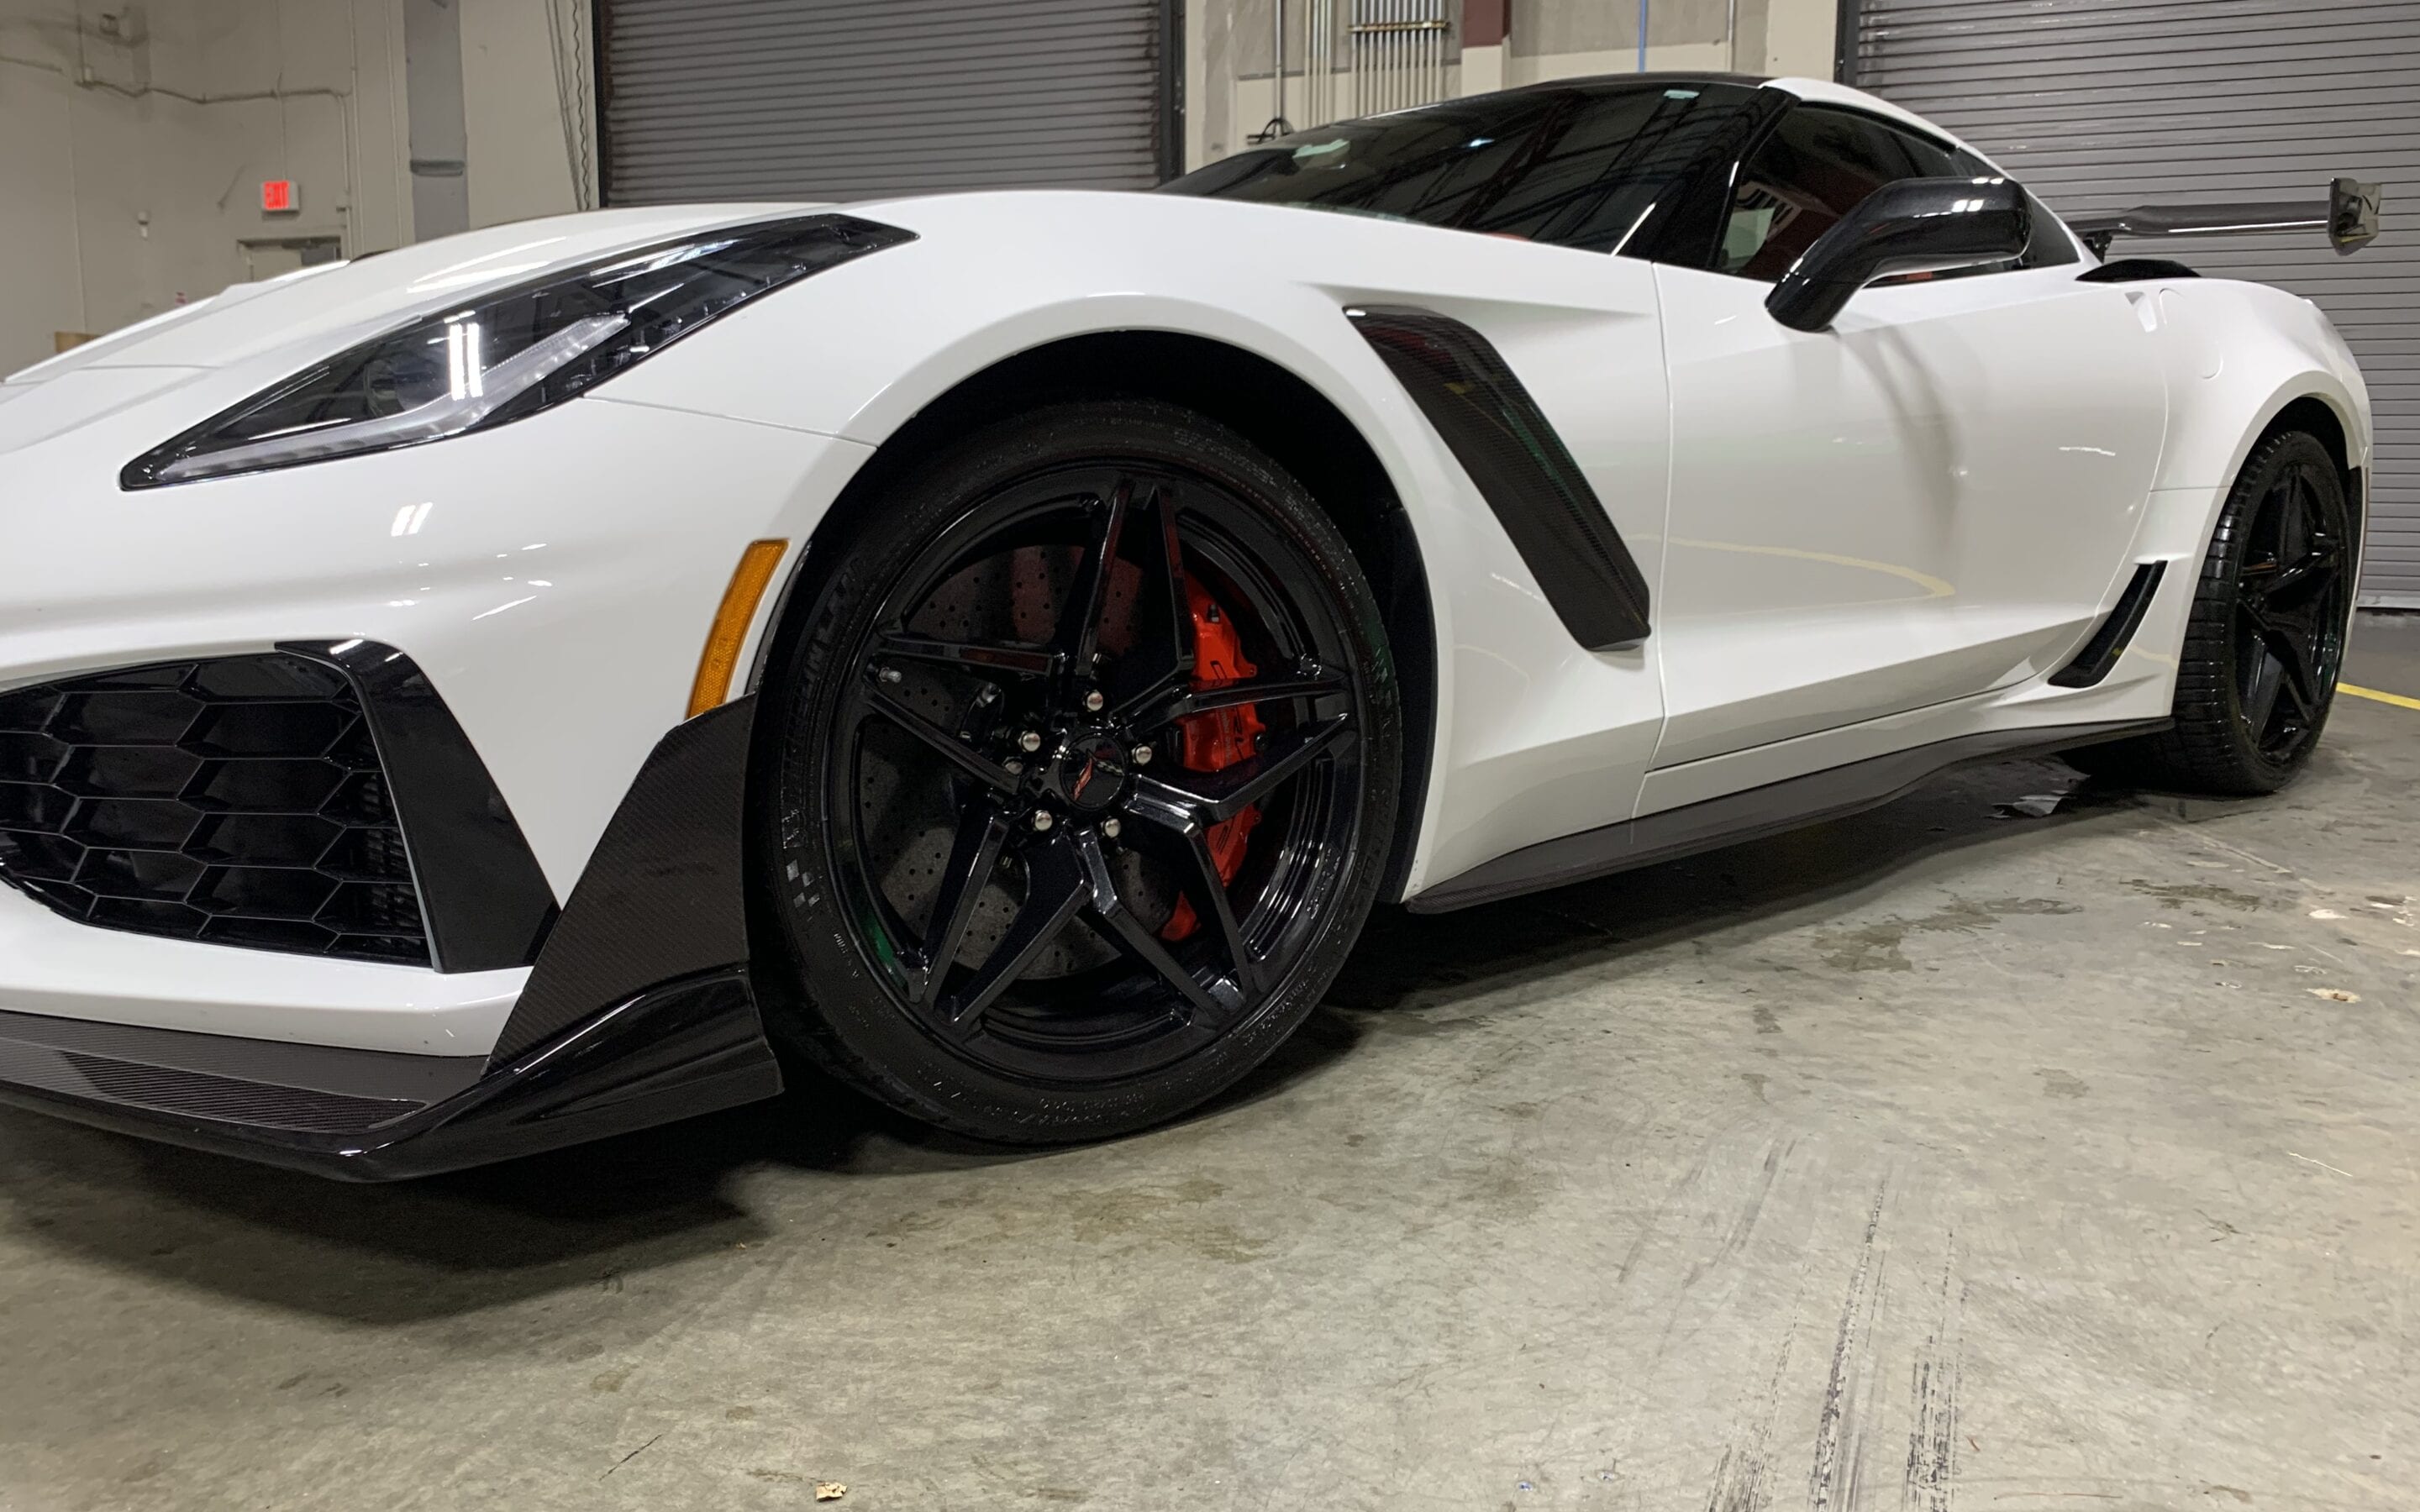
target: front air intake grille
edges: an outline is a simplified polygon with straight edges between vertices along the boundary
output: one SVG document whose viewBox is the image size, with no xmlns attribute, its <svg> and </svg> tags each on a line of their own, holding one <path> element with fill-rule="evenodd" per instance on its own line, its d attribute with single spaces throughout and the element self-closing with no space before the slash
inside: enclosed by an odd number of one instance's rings
<svg viewBox="0 0 2420 1512">
<path fill-rule="evenodd" d="M 430 955 L 418 895 L 372 735 L 350 683 L 336 670 L 289 655 L 258 655 L 136 668 L 0 693 L 0 879 L 78 921 L 143 933 L 360 960 L 429 964 Z"/>
</svg>

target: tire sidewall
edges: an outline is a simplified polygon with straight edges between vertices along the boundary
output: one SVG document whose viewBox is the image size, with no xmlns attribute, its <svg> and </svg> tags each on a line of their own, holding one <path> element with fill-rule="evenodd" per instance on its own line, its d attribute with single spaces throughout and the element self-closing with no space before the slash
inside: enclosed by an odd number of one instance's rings
<svg viewBox="0 0 2420 1512">
<path fill-rule="evenodd" d="M 2319 705 L 2304 739 L 2281 762 L 2261 751 L 2257 733 L 2248 731 L 2243 716 L 2233 627 L 2242 589 L 2240 575 L 2260 507 L 2276 480 L 2290 469 L 2308 469 L 2324 490 L 2341 526 L 2350 559 L 2358 524 L 2351 518 L 2350 502 L 2333 457 L 2319 439 L 2296 430 L 2275 436 L 2254 452 L 2221 512 L 2211 552 L 2216 570 L 2209 577 L 2214 601 L 2209 606 L 2215 625 L 2224 629 L 2226 664 L 2219 680 L 2226 728 L 2247 787 L 2265 792 L 2284 786 L 2307 764 L 2323 734 L 2335 703 L 2333 678 L 2318 690 Z M 2346 594 L 2348 615 L 2354 595 Z M 2345 571 L 2355 570 L 2349 559 Z"/>
</svg>

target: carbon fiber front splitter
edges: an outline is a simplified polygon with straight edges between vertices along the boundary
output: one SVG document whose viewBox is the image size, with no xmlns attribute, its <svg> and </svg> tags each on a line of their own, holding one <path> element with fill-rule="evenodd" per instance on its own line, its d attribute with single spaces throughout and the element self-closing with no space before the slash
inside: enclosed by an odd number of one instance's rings
<svg viewBox="0 0 2420 1512">
<path fill-rule="evenodd" d="M 728 968 L 661 984 L 609 1008 L 490 1071 L 485 1057 L 438 1057 L 299 1045 L 0 1011 L 0 1102 L 127 1134 L 351 1180 L 384 1180 L 435 1174 L 592 1140 L 776 1095 L 783 1086 L 743 968 Z"/>
</svg>

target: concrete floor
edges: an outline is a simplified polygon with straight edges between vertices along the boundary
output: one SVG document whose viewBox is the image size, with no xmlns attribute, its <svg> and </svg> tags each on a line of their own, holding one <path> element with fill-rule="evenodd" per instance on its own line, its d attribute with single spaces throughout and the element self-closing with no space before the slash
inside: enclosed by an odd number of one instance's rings
<svg viewBox="0 0 2420 1512">
<path fill-rule="evenodd" d="M 1971 771 L 1853 822 L 1442 921 L 1385 916 L 1312 1029 L 1242 1093 L 1181 1126 L 1099 1148 L 1006 1157 L 907 1128 L 830 1090 L 540 1161 L 403 1188 L 342 1188 L 10 1114 L 0 1117 L 0 1508 L 796 1508 L 822 1479 L 848 1484 L 843 1509 L 1441 1507 L 1445 1509 L 2409 1508 L 2420 1483 L 2420 711 L 2347 698 L 2310 777 L 2279 799 L 2241 805 L 2098 794 L 2047 763 Z M 2420 695 L 2420 623 L 2366 625 L 2352 682 Z"/>
</svg>

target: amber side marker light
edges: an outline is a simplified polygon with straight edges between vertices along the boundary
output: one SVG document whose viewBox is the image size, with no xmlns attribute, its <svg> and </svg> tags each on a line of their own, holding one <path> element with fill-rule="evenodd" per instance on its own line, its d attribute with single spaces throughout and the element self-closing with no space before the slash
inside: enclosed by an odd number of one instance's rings
<svg viewBox="0 0 2420 1512">
<path fill-rule="evenodd" d="M 701 656 L 689 704 L 688 715 L 692 718 L 727 702 L 745 640 L 762 599 L 788 546 L 784 538 L 753 541 L 744 551 L 726 588 Z"/>
</svg>

